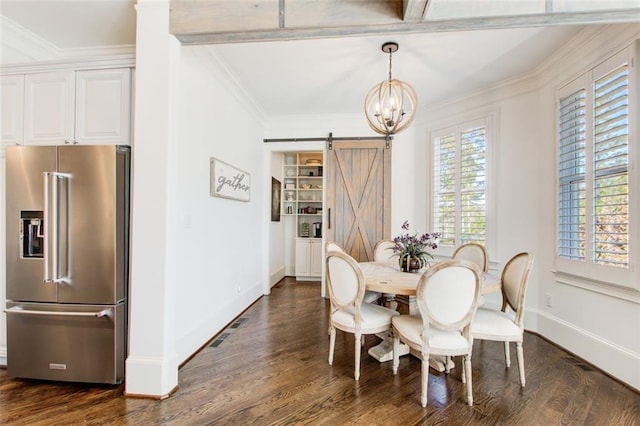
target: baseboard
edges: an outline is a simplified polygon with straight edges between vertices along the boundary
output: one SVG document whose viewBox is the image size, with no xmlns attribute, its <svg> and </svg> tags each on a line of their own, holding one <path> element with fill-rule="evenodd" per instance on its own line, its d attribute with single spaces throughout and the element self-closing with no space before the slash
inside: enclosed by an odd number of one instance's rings
<svg viewBox="0 0 640 426">
<path fill-rule="evenodd" d="M 126 371 L 125 394 L 130 396 L 151 398 L 158 399 L 164 399 L 174 392 L 178 384 L 178 371 L 176 361 L 167 362 L 166 358 L 145 357 L 129 356 L 126 361 Z"/>
<path fill-rule="evenodd" d="M 320 282 L 321 278 L 322 277 L 316 277 L 300 276 L 296 276 L 296 281 L 303 282 L 313 282 L 315 283 Z"/>
<path fill-rule="evenodd" d="M 627 349 L 545 312 L 538 312 L 536 333 L 562 348 L 574 354 L 597 367 L 607 374 L 636 390 L 640 391 L 640 354 Z"/>
<path fill-rule="evenodd" d="M 270 288 L 277 284 L 280 281 L 286 276 L 284 266 L 271 273 L 269 283 L 270 281 Z"/>
</svg>

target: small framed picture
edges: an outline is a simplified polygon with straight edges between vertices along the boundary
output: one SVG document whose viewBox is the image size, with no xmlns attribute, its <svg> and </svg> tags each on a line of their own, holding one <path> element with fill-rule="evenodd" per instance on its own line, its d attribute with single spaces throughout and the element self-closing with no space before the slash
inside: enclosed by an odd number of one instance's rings
<svg viewBox="0 0 640 426">
<path fill-rule="evenodd" d="M 271 196 L 272 200 L 271 207 L 271 221 L 279 222 L 281 214 L 281 182 L 273 177 L 272 178 L 272 192 Z"/>
</svg>

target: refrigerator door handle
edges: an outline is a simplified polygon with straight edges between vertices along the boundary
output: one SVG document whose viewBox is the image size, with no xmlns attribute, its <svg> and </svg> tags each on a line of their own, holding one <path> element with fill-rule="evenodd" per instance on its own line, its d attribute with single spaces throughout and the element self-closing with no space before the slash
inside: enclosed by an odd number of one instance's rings
<svg viewBox="0 0 640 426">
<path fill-rule="evenodd" d="M 81 312 L 59 311 L 26 310 L 19 306 L 15 306 L 4 310 L 5 313 L 10 314 L 22 314 L 35 315 L 58 316 L 64 316 L 87 317 L 94 317 L 98 318 L 107 317 L 112 317 L 112 312 L 110 309 L 106 309 L 96 312 Z"/>
<path fill-rule="evenodd" d="M 56 283 L 63 282 L 68 280 L 68 204 L 69 197 L 68 190 L 68 184 L 69 174 L 53 172 L 44 172 L 44 213 L 45 229 L 44 238 L 45 242 L 44 247 L 44 274 L 43 281 L 46 283 Z M 61 183 L 65 183 L 63 189 L 61 192 Z"/>
<path fill-rule="evenodd" d="M 53 210 L 51 204 L 50 187 L 52 172 L 43 172 L 44 180 L 44 220 L 45 224 L 44 241 L 44 266 L 43 281 L 46 283 L 52 283 L 53 279 L 51 274 L 54 272 L 52 263 L 54 248 L 54 238 L 52 238 L 52 230 L 54 221 L 52 216 Z"/>
</svg>

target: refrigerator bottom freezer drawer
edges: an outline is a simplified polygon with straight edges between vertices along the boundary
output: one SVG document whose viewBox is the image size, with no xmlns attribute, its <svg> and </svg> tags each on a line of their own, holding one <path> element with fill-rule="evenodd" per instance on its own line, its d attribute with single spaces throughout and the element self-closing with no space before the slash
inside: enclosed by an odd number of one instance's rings
<svg viewBox="0 0 640 426">
<path fill-rule="evenodd" d="M 126 350 L 125 304 L 111 305 L 68 305 L 60 304 L 7 302 L 7 371 L 9 376 L 13 377 L 61 381 L 117 384 L 124 380 L 124 369 Z"/>
</svg>

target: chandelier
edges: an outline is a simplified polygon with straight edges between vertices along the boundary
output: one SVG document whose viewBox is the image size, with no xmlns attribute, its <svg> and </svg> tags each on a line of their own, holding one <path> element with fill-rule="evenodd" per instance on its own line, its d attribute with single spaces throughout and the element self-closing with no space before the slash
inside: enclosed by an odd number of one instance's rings
<svg viewBox="0 0 640 426">
<path fill-rule="evenodd" d="M 365 100 L 365 111 L 366 117 L 370 126 L 375 132 L 388 136 L 400 132 L 410 125 L 415 116 L 417 104 L 417 97 L 415 91 L 412 86 L 407 83 L 392 78 L 392 53 L 396 52 L 399 47 L 397 43 L 393 42 L 387 42 L 382 45 L 382 51 L 389 54 L 389 70 L 388 79 L 383 81 L 372 88 L 368 93 Z"/>
</svg>

